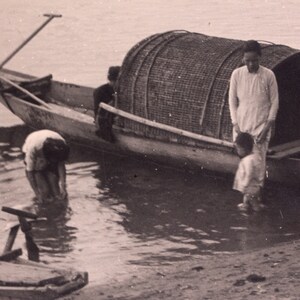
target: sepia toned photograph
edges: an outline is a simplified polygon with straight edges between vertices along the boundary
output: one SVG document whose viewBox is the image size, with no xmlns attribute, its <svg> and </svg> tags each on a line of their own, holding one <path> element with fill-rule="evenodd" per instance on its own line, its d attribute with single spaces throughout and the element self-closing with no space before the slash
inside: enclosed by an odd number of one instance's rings
<svg viewBox="0 0 300 300">
<path fill-rule="evenodd" d="M 0 300 L 28 299 L 98 300 L 300 300 L 300 0 L 172 0 L 63 0 L 0 0 L 0 238 Z"/>
</svg>

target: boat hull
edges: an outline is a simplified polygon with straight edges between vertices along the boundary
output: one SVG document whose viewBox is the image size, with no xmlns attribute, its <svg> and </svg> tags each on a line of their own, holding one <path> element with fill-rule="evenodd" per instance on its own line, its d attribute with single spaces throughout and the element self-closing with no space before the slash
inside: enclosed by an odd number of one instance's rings
<svg viewBox="0 0 300 300">
<path fill-rule="evenodd" d="M 89 145 L 101 148 L 111 148 L 111 145 L 95 135 L 95 125 L 92 117 L 79 113 L 67 108 L 61 108 L 57 105 L 48 105 L 53 109 L 49 110 L 41 106 L 35 105 L 13 96 L 7 96 L 5 100 L 0 96 L 0 101 L 12 112 L 28 125 L 34 129 L 49 129 L 62 133 L 67 139 L 81 143 L 89 142 Z"/>
<path fill-rule="evenodd" d="M 98 149 L 111 152 L 120 152 L 126 155 L 136 155 L 144 159 L 149 159 L 166 164 L 171 164 L 183 168 L 204 169 L 233 175 L 236 170 L 239 160 L 230 148 L 226 147 L 220 147 L 203 142 L 196 145 L 184 145 L 176 142 L 159 140 L 154 138 L 146 138 L 130 133 L 126 132 L 120 128 L 114 128 L 114 132 L 116 139 L 115 143 L 109 143 L 98 137 L 95 133 L 95 129 L 94 119 L 92 115 L 92 89 L 75 85 L 53 81 L 51 85 L 50 98 L 54 98 L 60 102 L 64 102 L 65 106 L 49 103 L 51 109 L 30 103 L 12 95 L 6 94 L 6 97 L 0 97 L 1 102 L 16 115 L 22 119 L 26 124 L 35 129 L 50 129 L 61 133 L 68 139 L 74 142 Z M 269 158 L 267 161 L 267 170 L 268 180 L 272 181 L 298 185 L 300 178 L 300 159 L 286 158 L 279 160 Z M 76 111 L 78 108 L 81 112 Z"/>
</svg>

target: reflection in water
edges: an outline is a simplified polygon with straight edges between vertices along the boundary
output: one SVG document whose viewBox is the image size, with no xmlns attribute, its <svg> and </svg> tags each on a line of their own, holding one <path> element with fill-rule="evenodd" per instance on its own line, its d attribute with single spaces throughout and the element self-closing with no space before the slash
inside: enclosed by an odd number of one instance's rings
<svg viewBox="0 0 300 300">
<path fill-rule="evenodd" d="M 63 204 L 43 204 L 35 202 L 25 177 L 23 164 L 20 154 L 20 148 L 29 132 L 28 127 L 22 126 L 8 129 L 0 129 L 1 170 L 0 168 L 1 205 L 13 206 L 20 203 L 34 206 L 40 216 L 47 217 L 47 221 L 34 226 L 35 239 L 41 250 L 41 259 L 48 263 L 54 262 L 62 266 L 70 265 L 87 270 L 90 274 L 91 281 L 101 281 L 124 276 L 139 265 L 150 266 L 180 260 L 221 251 L 238 251 L 270 246 L 276 243 L 299 238 L 300 222 L 297 213 L 300 207 L 299 191 L 281 186 L 268 185 L 266 196 L 268 209 L 262 213 L 245 216 L 239 213 L 236 207 L 242 197 L 231 189 L 231 181 L 227 178 L 180 171 L 180 170 L 109 153 L 98 152 L 72 144 L 70 160 L 67 165 L 67 177 L 69 201 Z M 7 235 L 0 232 L 0 242 L 4 241 Z M 1 214 L 0 225 L 5 224 Z"/>
<path fill-rule="evenodd" d="M 123 216 L 122 226 L 130 233 L 139 238 L 138 243 L 146 243 L 150 249 L 149 254 L 140 256 L 146 264 L 150 261 L 164 258 L 168 260 L 181 259 L 189 255 L 219 251 L 235 251 L 270 246 L 275 243 L 297 238 L 300 224 L 295 208 L 300 207 L 299 192 L 283 187 L 276 187 L 269 184 L 266 195 L 269 209 L 264 212 L 247 216 L 241 215 L 236 208 L 236 204 L 241 200 L 241 196 L 231 190 L 231 182 L 226 179 L 218 177 L 210 177 L 199 174 L 182 172 L 169 168 L 163 168 L 157 165 L 147 164 L 122 158 L 112 158 L 112 162 L 106 168 L 105 174 L 100 170 L 95 173 L 95 177 L 100 179 L 117 201 L 113 204 L 110 198 L 98 200 L 108 203 L 113 207 L 123 205 L 127 209 L 122 213 L 118 213 Z M 151 249 L 151 245 L 155 248 L 162 240 L 168 241 L 167 248 L 161 247 L 159 254 Z M 100 162 L 103 167 L 105 162 Z"/>
<path fill-rule="evenodd" d="M 41 259 L 42 261 L 44 256 L 59 256 L 64 257 L 67 253 L 72 251 L 73 249 L 72 245 L 74 244 L 76 238 L 76 234 L 77 228 L 67 225 L 71 215 L 71 210 L 68 206 L 68 200 L 63 203 L 40 203 L 35 199 L 34 207 L 37 214 L 41 217 L 46 218 L 46 221 L 42 221 L 34 227 L 33 233 L 36 241 L 39 246 L 41 253 Z"/>
</svg>

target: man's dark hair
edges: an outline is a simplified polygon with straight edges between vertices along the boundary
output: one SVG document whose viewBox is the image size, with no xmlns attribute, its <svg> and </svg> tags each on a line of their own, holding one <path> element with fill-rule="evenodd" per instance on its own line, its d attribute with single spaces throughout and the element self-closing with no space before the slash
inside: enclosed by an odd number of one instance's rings
<svg viewBox="0 0 300 300">
<path fill-rule="evenodd" d="M 259 43 L 257 41 L 253 40 L 248 40 L 250 41 L 246 41 L 244 45 L 243 50 L 244 53 L 249 52 L 254 52 L 258 54 L 260 57 L 261 55 L 261 47 Z"/>
<path fill-rule="evenodd" d="M 252 137 L 249 133 L 248 133 L 243 132 L 239 133 L 235 141 L 235 144 L 241 147 L 247 151 L 249 153 L 251 153 L 253 149 L 254 141 Z"/>
<path fill-rule="evenodd" d="M 43 151 L 44 155 L 47 160 L 54 160 L 59 162 L 68 160 L 70 149 L 68 145 L 62 140 L 59 139 L 47 138 L 44 143 L 43 146 Z"/>
<path fill-rule="evenodd" d="M 109 81 L 116 81 L 118 78 L 119 73 L 121 68 L 119 67 L 121 66 L 111 66 L 110 68 L 109 66 L 108 75 L 107 77 Z"/>
</svg>

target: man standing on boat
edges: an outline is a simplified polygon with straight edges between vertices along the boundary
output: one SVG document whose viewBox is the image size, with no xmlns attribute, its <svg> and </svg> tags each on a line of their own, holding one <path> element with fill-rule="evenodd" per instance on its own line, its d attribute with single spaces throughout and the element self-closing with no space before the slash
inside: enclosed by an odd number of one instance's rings
<svg viewBox="0 0 300 300">
<path fill-rule="evenodd" d="M 96 132 L 96 134 L 106 140 L 113 142 L 113 136 L 111 130 L 113 119 L 112 114 L 104 110 L 100 110 L 99 107 L 100 103 L 112 104 L 114 102 L 115 86 L 120 70 L 120 66 L 110 66 L 108 72 L 107 78 L 109 82 L 95 89 L 93 94 L 94 100 L 94 110 L 95 122 L 98 129 Z"/>
<path fill-rule="evenodd" d="M 260 65 L 261 51 L 261 46 L 257 41 L 252 40 L 245 42 L 243 53 L 243 62 L 245 65 L 233 71 L 230 82 L 229 97 L 229 105 L 233 129 L 233 141 L 239 132 L 246 132 L 251 134 L 255 141 L 254 150 L 261 156 L 261 170 L 259 176 L 260 187 L 263 187 L 266 171 L 266 156 L 269 143 L 271 136 L 271 131 L 274 126 L 279 105 L 278 88 L 276 79 L 273 71 Z"/>
<path fill-rule="evenodd" d="M 66 183 L 66 176 L 65 161 L 67 160 L 69 153 L 69 147 L 61 135 L 56 132 L 49 130 L 39 130 L 28 135 L 22 148 L 22 151 L 25 156 L 24 160 L 27 178 L 38 200 L 63 199 L 67 196 Z"/>
</svg>

